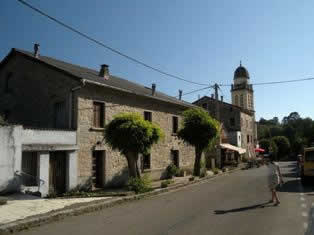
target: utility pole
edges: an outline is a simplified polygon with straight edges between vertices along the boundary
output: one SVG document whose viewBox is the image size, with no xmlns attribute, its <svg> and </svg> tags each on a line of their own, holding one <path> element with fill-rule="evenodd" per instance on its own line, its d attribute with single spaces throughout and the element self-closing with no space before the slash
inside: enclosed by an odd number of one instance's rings
<svg viewBox="0 0 314 235">
<path fill-rule="evenodd" d="M 216 83 L 214 84 L 215 94 L 215 99 L 218 100 L 218 96 L 219 98 L 218 93 L 219 85 Z"/>
</svg>

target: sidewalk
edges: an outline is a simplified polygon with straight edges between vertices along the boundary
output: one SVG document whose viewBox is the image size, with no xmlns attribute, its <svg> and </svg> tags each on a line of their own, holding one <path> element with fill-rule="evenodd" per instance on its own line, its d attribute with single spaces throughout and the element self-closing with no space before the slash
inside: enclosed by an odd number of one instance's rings
<svg viewBox="0 0 314 235">
<path fill-rule="evenodd" d="M 9 196 L 8 204 L 0 206 L 0 234 L 8 234 L 39 225 L 61 219 L 67 216 L 77 215 L 103 209 L 129 201 L 153 196 L 167 192 L 176 191 L 189 185 L 202 183 L 217 177 L 229 174 L 241 169 L 240 167 L 227 172 L 215 175 L 207 176 L 203 178 L 194 177 L 194 181 L 188 181 L 191 176 L 181 177 L 175 177 L 174 182 L 170 184 L 165 188 L 160 188 L 161 182 L 164 180 L 153 182 L 152 186 L 154 190 L 150 192 L 142 194 L 111 197 L 112 196 L 104 197 L 74 198 L 45 199 L 27 195 L 18 194 Z"/>
<path fill-rule="evenodd" d="M 39 198 L 34 196 L 23 194 L 15 194 L 6 197 L 10 200 L 8 200 L 7 204 L 0 206 L 0 226 L 4 224 L 23 219 L 31 216 L 43 214 L 71 206 L 75 204 L 91 202 L 105 199 L 109 199 L 112 197 L 103 198 L 105 197 L 99 198 L 100 197 L 92 198 L 88 198 L 54 199 L 47 199 Z"/>
</svg>

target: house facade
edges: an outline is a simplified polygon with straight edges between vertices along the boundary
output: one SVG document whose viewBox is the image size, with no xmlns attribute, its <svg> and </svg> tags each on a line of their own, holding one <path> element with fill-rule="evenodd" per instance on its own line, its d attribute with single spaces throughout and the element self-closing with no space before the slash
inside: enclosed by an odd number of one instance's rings
<svg viewBox="0 0 314 235">
<path fill-rule="evenodd" d="M 224 127 L 228 133 L 228 142 L 234 146 L 242 148 L 246 151 L 245 155 L 249 158 L 255 157 L 255 149 L 257 141 L 257 134 L 255 118 L 254 104 L 253 87 L 249 83 L 250 78 L 247 69 L 241 65 L 235 70 L 234 77 L 234 83 L 231 88 L 232 104 L 227 103 L 217 98 L 205 96 L 192 103 L 207 110 L 211 116 L 215 117 L 218 120 L 223 123 Z"/>
<path fill-rule="evenodd" d="M 163 177 L 165 169 L 171 162 L 180 167 L 192 168 L 194 161 L 194 149 L 177 138 L 177 133 L 182 119 L 181 114 L 184 110 L 196 106 L 166 95 L 157 91 L 155 83 L 150 87 L 145 87 L 121 78 L 110 75 L 108 65 L 102 65 L 99 71 L 92 70 L 40 55 L 38 45 L 33 53 L 16 49 L 12 49 L 0 64 L 0 112 L 8 122 L 21 125 L 25 128 L 38 128 L 58 131 L 62 130 L 76 132 L 75 143 L 77 149 L 65 150 L 55 149 L 48 144 L 42 143 L 35 148 L 25 148 L 21 157 L 21 162 L 30 165 L 44 152 L 51 163 L 57 166 L 65 166 L 57 174 L 62 175 L 60 179 L 60 192 L 67 190 L 64 176 L 69 167 L 64 159 L 69 150 L 76 153 L 77 185 L 80 187 L 95 188 L 113 185 L 125 184 L 128 174 L 126 158 L 118 152 L 111 149 L 104 141 L 104 126 L 118 114 L 122 112 L 136 112 L 141 114 L 145 119 L 158 124 L 165 133 L 165 138 L 153 147 L 150 155 L 141 156 L 139 164 L 143 172 L 148 172 L 154 180 Z M 54 174 L 48 171 L 49 175 Z"/>
</svg>

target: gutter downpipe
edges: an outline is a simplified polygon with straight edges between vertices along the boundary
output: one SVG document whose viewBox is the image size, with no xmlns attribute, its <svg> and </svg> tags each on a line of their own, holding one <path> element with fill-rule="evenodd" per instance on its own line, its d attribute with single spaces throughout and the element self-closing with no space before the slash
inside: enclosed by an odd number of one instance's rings
<svg viewBox="0 0 314 235">
<path fill-rule="evenodd" d="M 72 129 L 72 125 L 74 109 L 73 103 L 74 97 L 74 92 L 79 90 L 86 86 L 86 81 L 85 79 L 81 79 L 81 81 L 80 79 L 81 85 L 76 87 L 73 87 L 70 92 L 69 97 L 69 121 L 68 125 L 70 129 Z"/>
</svg>

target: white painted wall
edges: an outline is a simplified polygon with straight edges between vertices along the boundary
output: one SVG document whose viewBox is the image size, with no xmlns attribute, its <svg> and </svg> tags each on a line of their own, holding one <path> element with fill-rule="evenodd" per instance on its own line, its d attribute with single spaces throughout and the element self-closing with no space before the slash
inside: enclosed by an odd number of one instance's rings
<svg viewBox="0 0 314 235">
<path fill-rule="evenodd" d="M 24 129 L 22 135 L 22 140 L 23 144 L 54 144 L 71 145 L 75 145 L 76 143 L 76 132 L 74 131 L 69 131 L 49 130 L 44 130 L 28 129 Z"/>
<path fill-rule="evenodd" d="M 21 147 L 22 149 L 21 138 L 22 126 L 5 126 L 0 128 L 0 193 L 2 193 L 14 191 L 18 191 L 20 186 L 19 177 L 15 177 L 15 172 L 21 170 L 21 156 L 22 152 Z"/>
<path fill-rule="evenodd" d="M 4 127 L 0 127 L 0 194 L 9 192 L 20 191 L 21 182 L 22 148 L 23 144 L 32 145 L 40 144 L 47 145 L 59 145 L 63 146 L 70 145 L 76 145 L 76 131 L 39 130 L 33 129 L 25 129 L 21 126 L 6 126 Z M 47 195 L 49 190 L 49 152 L 40 152 L 38 155 L 38 167 L 39 187 L 30 187 L 29 190 L 32 188 L 41 192 L 43 196 Z M 67 163 L 68 169 L 67 176 L 67 189 L 71 189 L 75 187 L 77 183 L 77 151 L 70 151 L 67 156 Z"/>
</svg>

